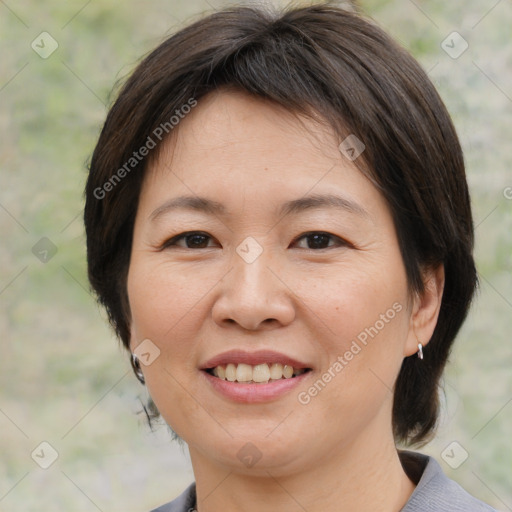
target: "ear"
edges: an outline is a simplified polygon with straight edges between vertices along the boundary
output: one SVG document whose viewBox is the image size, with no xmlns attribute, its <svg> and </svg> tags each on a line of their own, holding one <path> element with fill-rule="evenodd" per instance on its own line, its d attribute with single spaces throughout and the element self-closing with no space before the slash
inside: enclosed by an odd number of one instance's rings
<svg viewBox="0 0 512 512">
<path fill-rule="evenodd" d="M 445 280 L 444 266 L 442 264 L 435 268 L 429 268 L 423 272 L 424 292 L 416 294 L 413 304 L 413 310 L 410 319 L 410 325 L 409 332 L 404 350 L 404 357 L 412 355 L 418 351 L 418 342 L 424 347 L 429 343 L 437 323 L 442 300 Z"/>
</svg>

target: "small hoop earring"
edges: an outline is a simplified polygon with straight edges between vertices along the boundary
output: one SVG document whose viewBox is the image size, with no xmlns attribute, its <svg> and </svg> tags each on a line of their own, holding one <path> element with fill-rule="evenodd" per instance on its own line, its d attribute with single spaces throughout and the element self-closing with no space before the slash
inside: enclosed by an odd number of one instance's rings
<svg viewBox="0 0 512 512">
<path fill-rule="evenodd" d="M 137 378 L 141 384 L 145 384 L 145 381 L 143 373 L 141 369 L 139 360 L 136 354 L 132 353 L 131 356 L 131 364 L 135 374 Z"/>
<path fill-rule="evenodd" d="M 419 359 L 423 360 L 423 348 L 421 343 L 418 343 L 418 350 L 417 355 Z"/>
</svg>

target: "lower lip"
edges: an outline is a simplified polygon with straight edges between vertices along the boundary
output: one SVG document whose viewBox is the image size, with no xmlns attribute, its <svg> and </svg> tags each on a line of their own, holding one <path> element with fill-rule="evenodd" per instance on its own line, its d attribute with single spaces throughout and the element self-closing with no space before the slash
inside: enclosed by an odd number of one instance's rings
<svg viewBox="0 0 512 512">
<path fill-rule="evenodd" d="M 241 383 L 233 382 L 221 379 L 214 376 L 205 371 L 200 371 L 216 391 L 233 401 L 243 403 L 255 403 L 268 402 L 279 398 L 289 392 L 296 387 L 308 377 L 311 371 L 306 372 L 298 376 L 291 378 L 278 380 L 264 384 L 246 383 Z"/>
</svg>

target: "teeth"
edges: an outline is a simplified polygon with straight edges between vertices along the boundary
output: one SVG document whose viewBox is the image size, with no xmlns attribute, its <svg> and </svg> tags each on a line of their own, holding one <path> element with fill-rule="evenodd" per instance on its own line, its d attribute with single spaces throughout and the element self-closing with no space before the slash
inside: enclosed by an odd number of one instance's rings
<svg viewBox="0 0 512 512">
<path fill-rule="evenodd" d="M 255 382 L 268 382 L 270 378 L 270 371 L 268 365 L 269 364 L 260 364 L 253 367 L 252 368 L 252 380 Z"/>
<path fill-rule="evenodd" d="M 278 379 L 282 378 L 283 372 L 283 365 L 279 363 L 273 363 L 270 368 L 270 378 L 273 379 Z"/>
<path fill-rule="evenodd" d="M 246 364 L 238 364 L 238 365 L 236 369 L 236 380 L 239 382 L 248 382 L 252 380 L 252 377 L 253 371 L 251 366 Z"/>
<path fill-rule="evenodd" d="M 294 371 L 293 367 L 286 365 L 283 368 L 283 374 L 284 378 L 291 378 L 293 375 Z"/>
<path fill-rule="evenodd" d="M 226 367 L 225 372 L 225 376 L 226 380 L 233 382 L 236 380 L 236 367 L 235 365 L 230 363 Z"/>
<path fill-rule="evenodd" d="M 217 377 L 224 380 L 226 379 L 226 370 L 224 366 L 219 366 L 215 368 L 216 373 L 214 372 Z"/>
<path fill-rule="evenodd" d="M 266 364 L 267 363 L 259 364 L 254 366 L 241 363 L 237 365 L 230 363 L 227 366 L 221 365 L 214 368 L 212 373 L 218 378 L 232 382 L 257 383 L 267 383 L 271 380 L 278 380 L 283 378 L 287 379 L 295 376 L 300 375 L 306 371 L 305 369 L 296 369 L 291 366 L 278 363 Z"/>
</svg>

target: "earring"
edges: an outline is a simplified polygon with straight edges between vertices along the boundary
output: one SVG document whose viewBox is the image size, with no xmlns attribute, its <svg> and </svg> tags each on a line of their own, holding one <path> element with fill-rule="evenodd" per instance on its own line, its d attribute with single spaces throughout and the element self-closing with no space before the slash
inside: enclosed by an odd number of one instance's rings
<svg viewBox="0 0 512 512">
<path fill-rule="evenodd" d="M 145 384 L 145 381 L 143 373 L 141 369 L 139 360 L 136 354 L 132 353 L 131 356 L 131 364 L 135 374 L 137 378 L 141 384 Z"/>
<path fill-rule="evenodd" d="M 423 348 L 421 343 L 418 343 L 418 350 L 417 354 L 419 359 L 423 360 Z"/>
</svg>

